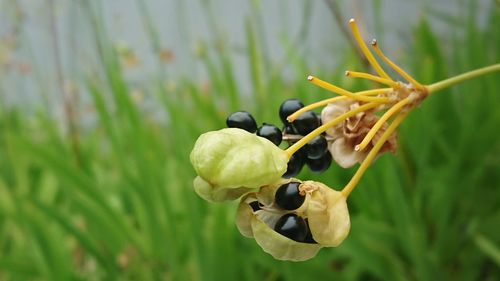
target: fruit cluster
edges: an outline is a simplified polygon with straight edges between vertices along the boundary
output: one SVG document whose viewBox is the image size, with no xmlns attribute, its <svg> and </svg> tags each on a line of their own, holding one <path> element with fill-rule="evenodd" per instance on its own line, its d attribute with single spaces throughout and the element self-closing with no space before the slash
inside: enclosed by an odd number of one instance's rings
<svg viewBox="0 0 500 281">
<path fill-rule="evenodd" d="M 384 55 L 374 39 L 372 46 L 379 57 L 408 82 L 393 80 L 381 67 L 362 39 L 355 21 L 351 19 L 350 24 L 354 37 L 367 59 L 378 75 L 352 71 L 345 72 L 348 77 L 364 79 L 389 86 L 358 92 L 350 92 L 311 75 L 307 78 L 310 83 L 340 95 L 307 105 L 296 99 L 284 100 L 279 109 L 279 116 L 283 124 L 282 129 L 274 125 L 265 123 L 259 127 L 250 113 L 243 111 L 232 113 L 226 120 L 228 128 L 205 133 L 199 137 L 190 155 L 191 161 L 197 173 L 194 183 L 195 191 L 203 198 L 211 202 L 219 202 L 240 199 L 236 220 L 237 227 L 242 235 L 254 238 L 262 249 L 277 259 L 298 261 L 310 259 L 323 247 L 337 247 L 347 236 L 350 229 L 350 219 L 346 201 L 372 163 L 385 152 L 397 152 L 397 129 L 413 109 L 419 105 L 429 94 L 461 79 L 465 76 L 455 78 L 427 86 L 422 85 Z M 344 169 L 360 164 L 355 173 L 346 185 L 339 191 L 315 181 L 302 181 L 294 178 L 306 164 L 313 172 L 322 172 L 329 168 L 333 160 Z M 467 74 L 471 77 L 500 67 L 494 67 Z M 321 118 L 313 110 L 322 107 Z M 284 149 L 280 148 L 283 141 L 289 146 Z"/>
<path fill-rule="evenodd" d="M 305 106 L 299 99 L 288 99 L 283 102 L 279 109 L 279 116 L 283 124 L 282 129 L 272 124 L 264 123 L 258 128 L 257 123 L 252 115 L 245 111 L 234 112 L 227 117 L 226 123 L 228 128 L 239 128 L 267 139 L 279 147 L 283 140 L 289 147 L 294 143 L 322 125 L 320 116 L 315 111 L 308 111 L 302 114 L 292 122 L 287 121 L 287 117 Z M 287 172 L 282 176 L 285 178 L 290 178 L 299 174 L 305 164 L 310 170 L 317 173 L 323 172 L 330 167 L 332 160 L 332 155 L 328 151 L 328 141 L 324 133 L 317 136 L 310 141 L 302 148 L 292 155 L 288 163 Z"/>
</svg>

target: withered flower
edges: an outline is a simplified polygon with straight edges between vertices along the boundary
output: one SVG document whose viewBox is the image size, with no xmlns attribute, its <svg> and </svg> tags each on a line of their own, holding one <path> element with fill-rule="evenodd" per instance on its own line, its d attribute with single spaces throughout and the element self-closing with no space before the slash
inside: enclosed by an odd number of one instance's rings
<svg viewBox="0 0 500 281">
<path fill-rule="evenodd" d="M 379 117 L 375 115 L 373 110 L 368 110 L 364 112 L 360 112 L 327 130 L 326 131 L 327 136 L 331 136 L 328 148 L 333 158 L 341 167 L 346 168 L 352 167 L 355 163 L 361 163 L 366 157 L 371 148 L 376 144 L 382 134 L 388 127 L 387 122 L 378 130 L 365 151 L 356 150 L 356 146 L 361 143 L 371 129 L 378 121 Z M 343 114 L 360 106 L 359 102 L 351 100 L 348 100 L 330 104 L 322 110 L 321 118 L 323 123 L 327 123 Z M 397 146 L 397 133 L 393 132 L 388 140 L 384 144 L 379 152 L 379 155 L 387 151 L 396 152 Z"/>
</svg>

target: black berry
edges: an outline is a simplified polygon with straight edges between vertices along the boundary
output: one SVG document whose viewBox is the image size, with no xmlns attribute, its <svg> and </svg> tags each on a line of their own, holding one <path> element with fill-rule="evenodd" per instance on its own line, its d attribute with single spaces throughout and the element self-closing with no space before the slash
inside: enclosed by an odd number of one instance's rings
<svg viewBox="0 0 500 281">
<path fill-rule="evenodd" d="M 283 130 L 282 128 L 283 134 L 293 135 L 297 135 L 298 134 L 296 130 L 291 123 L 287 123 L 289 124 L 284 125 Z"/>
<path fill-rule="evenodd" d="M 319 121 L 316 113 L 312 111 L 309 111 L 302 114 L 296 119 L 292 123 L 296 130 L 299 134 L 304 136 L 306 135 L 321 125 Z"/>
<path fill-rule="evenodd" d="M 274 230 L 282 235 L 298 242 L 304 241 L 307 236 L 308 230 L 307 224 L 304 219 L 300 217 L 295 214 L 285 214 L 277 221 Z"/>
<path fill-rule="evenodd" d="M 232 128 L 239 128 L 247 131 L 254 134 L 257 129 L 257 125 L 255 120 L 251 114 L 245 111 L 237 111 L 239 112 L 235 112 L 228 116 L 226 120 L 227 127 Z"/>
<path fill-rule="evenodd" d="M 296 99 L 288 99 L 283 102 L 280 106 L 279 110 L 279 114 L 280 118 L 285 125 L 289 123 L 286 118 L 290 115 L 294 113 L 296 111 L 304 107 L 304 105 L 300 100 Z"/>
<path fill-rule="evenodd" d="M 299 208 L 303 204 L 305 199 L 305 195 L 301 195 L 299 190 L 300 182 L 290 182 L 280 186 L 277 190 L 275 196 L 275 201 L 278 206 L 283 209 L 288 210 L 295 210 Z"/>
<path fill-rule="evenodd" d="M 271 124 L 267 124 L 265 123 L 260 127 L 259 127 L 257 131 L 257 135 L 267 139 L 274 143 L 275 145 L 279 146 L 282 140 L 282 134 L 281 130 L 277 127 Z"/>
<path fill-rule="evenodd" d="M 310 230 L 309 223 L 308 224 L 308 219 L 305 219 L 306 224 L 308 229 L 307 234 L 303 242 L 305 243 L 316 244 L 318 243 L 314 240 L 314 239 Z"/>
<path fill-rule="evenodd" d="M 291 156 L 288 162 L 287 166 L 287 170 L 284 175 L 283 173 L 283 178 L 290 178 L 295 176 L 299 174 L 305 163 L 305 156 L 301 149 Z"/>
<path fill-rule="evenodd" d="M 318 159 L 322 157 L 327 151 L 328 144 L 326 139 L 324 136 L 320 135 L 314 138 L 310 141 L 308 142 L 304 148 L 308 158 L 313 159 Z"/>
<path fill-rule="evenodd" d="M 312 172 L 320 173 L 326 171 L 329 167 L 330 166 L 332 161 L 332 157 L 330 153 L 325 153 L 321 158 L 315 159 L 306 158 L 306 163 L 309 168 Z"/>
<path fill-rule="evenodd" d="M 258 201 L 254 201 L 248 204 L 250 205 L 250 206 L 255 213 L 257 211 L 260 210 L 260 206 Z"/>
</svg>

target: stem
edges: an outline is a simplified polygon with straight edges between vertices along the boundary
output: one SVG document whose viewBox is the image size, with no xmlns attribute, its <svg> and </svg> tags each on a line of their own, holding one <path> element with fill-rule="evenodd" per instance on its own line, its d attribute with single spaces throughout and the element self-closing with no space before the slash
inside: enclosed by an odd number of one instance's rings
<svg viewBox="0 0 500 281">
<path fill-rule="evenodd" d="M 430 85 L 426 86 L 428 90 L 429 94 L 431 94 L 440 90 L 447 88 L 464 81 L 480 76 L 495 72 L 500 70 L 500 63 L 481 68 L 464 73 L 444 80 L 435 83 Z"/>
<path fill-rule="evenodd" d="M 58 83 L 57 82 L 62 101 L 66 120 L 67 118 L 68 133 L 72 150 L 75 155 L 76 161 L 78 165 L 82 164 L 82 159 L 80 149 L 80 143 L 77 124 L 76 108 L 77 96 L 70 96 L 70 93 L 66 90 L 64 85 L 65 83 L 64 72 L 59 45 L 59 36 L 56 15 L 55 11 L 56 9 L 54 0 L 48 0 L 50 21 L 50 28 L 52 40 L 55 71 L 56 78 Z"/>
</svg>

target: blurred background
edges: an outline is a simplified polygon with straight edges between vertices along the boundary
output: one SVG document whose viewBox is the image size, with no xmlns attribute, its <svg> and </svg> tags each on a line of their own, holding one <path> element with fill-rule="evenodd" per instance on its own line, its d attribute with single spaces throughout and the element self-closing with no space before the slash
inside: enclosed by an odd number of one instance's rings
<svg viewBox="0 0 500 281">
<path fill-rule="evenodd" d="M 299 263 L 277 261 L 261 250 L 254 240 L 241 236 L 233 223 L 237 202 L 210 205 L 195 194 L 191 186 L 195 174 L 188 157 L 196 138 L 203 132 L 224 127 L 226 115 L 237 110 L 251 111 L 258 121 L 279 124 L 278 109 L 282 101 L 296 96 L 308 104 L 332 95 L 306 82 L 309 73 L 353 91 L 370 88 L 373 84 L 344 78 L 345 69 L 372 72 L 353 46 L 346 21 L 355 16 L 366 41 L 376 37 L 385 53 L 424 84 L 500 61 L 500 2 L 495 0 L 450 0 L 442 1 L 378 0 L 326 1 L 134 0 L 110 1 L 73 0 L 0 0 L 0 280 L 413 280 L 500 280 L 500 110 L 499 73 L 475 79 L 443 91 L 427 99 L 400 128 L 398 155 L 384 155 L 371 167 L 349 200 L 352 223 L 351 234 L 340 247 L 323 249 L 315 259 Z M 356 169 L 343 170 L 334 165 L 324 174 L 313 174 L 305 168 L 299 178 L 321 181 L 338 190 L 347 182 Z"/>
</svg>

